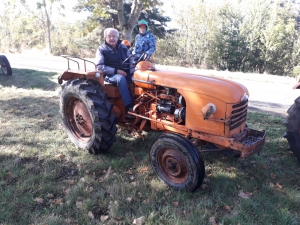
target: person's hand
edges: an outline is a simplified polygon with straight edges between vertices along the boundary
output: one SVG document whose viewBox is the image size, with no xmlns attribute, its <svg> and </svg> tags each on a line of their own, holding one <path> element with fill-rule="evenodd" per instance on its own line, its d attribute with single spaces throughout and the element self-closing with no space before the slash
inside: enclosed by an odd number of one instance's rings
<svg viewBox="0 0 300 225">
<path fill-rule="evenodd" d="M 117 70 L 117 73 L 124 76 L 125 78 L 127 75 L 127 73 L 125 71 L 121 70 Z"/>
</svg>

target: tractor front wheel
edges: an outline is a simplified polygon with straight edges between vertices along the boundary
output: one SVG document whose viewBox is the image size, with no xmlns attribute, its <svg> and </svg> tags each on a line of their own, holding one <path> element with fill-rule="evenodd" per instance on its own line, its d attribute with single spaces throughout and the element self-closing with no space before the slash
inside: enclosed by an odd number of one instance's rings
<svg viewBox="0 0 300 225">
<path fill-rule="evenodd" d="M 7 56 L 1 55 L 0 56 L 0 65 L 2 70 L 5 75 L 11 76 L 12 74 L 12 70 L 9 62 L 7 58 L 5 57 Z"/>
<path fill-rule="evenodd" d="M 86 149 L 93 154 L 98 154 L 109 149 L 112 145 L 116 138 L 115 136 L 117 129 L 115 124 L 116 118 L 112 111 L 112 104 L 107 99 L 107 95 L 103 93 L 100 85 L 96 81 L 77 79 L 75 80 L 71 80 L 64 84 L 60 93 L 60 111 L 62 118 L 63 124 L 72 142 L 79 148 Z"/>
<path fill-rule="evenodd" d="M 285 136 L 287 139 L 291 150 L 297 158 L 300 163 L 300 95 L 295 101 L 293 105 L 289 108 L 287 112 L 288 114 L 287 118 L 285 120 L 286 131 Z"/>
<path fill-rule="evenodd" d="M 183 137 L 178 135 L 172 134 L 164 134 L 158 137 L 151 147 L 150 156 L 151 163 L 153 168 L 160 179 L 170 186 L 176 189 L 184 189 L 191 192 L 195 191 L 202 184 L 205 174 L 205 169 L 203 160 L 199 151 L 190 141 Z"/>
</svg>

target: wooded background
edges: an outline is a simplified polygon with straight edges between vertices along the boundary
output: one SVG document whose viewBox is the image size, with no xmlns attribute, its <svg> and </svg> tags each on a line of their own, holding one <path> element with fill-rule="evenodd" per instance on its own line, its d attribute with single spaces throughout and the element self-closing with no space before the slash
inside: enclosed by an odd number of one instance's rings
<svg viewBox="0 0 300 225">
<path fill-rule="evenodd" d="M 114 27 L 120 31 L 120 39 L 129 39 L 133 44 L 136 33 L 134 27 L 141 18 L 148 21 L 151 32 L 157 37 L 157 49 L 154 55 L 156 63 L 168 65 L 194 66 L 199 68 L 236 71 L 264 73 L 288 76 L 298 76 L 300 72 L 300 36 L 299 32 L 300 18 L 300 0 L 221 0 L 217 1 L 199 0 L 189 4 L 175 1 L 171 3 L 166 0 L 78 0 L 72 9 L 77 12 L 89 11 L 90 15 L 86 20 L 65 21 L 65 8 L 69 1 L 63 0 L 2 0 L 0 12 L 0 52 L 21 52 L 31 48 L 47 49 L 50 54 L 57 55 L 66 54 L 84 57 L 94 57 L 97 46 L 103 42 L 103 30 L 108 27 Z M 166 11 L 162 6 L 167 3 L 171 6 Z"/>
</svg>

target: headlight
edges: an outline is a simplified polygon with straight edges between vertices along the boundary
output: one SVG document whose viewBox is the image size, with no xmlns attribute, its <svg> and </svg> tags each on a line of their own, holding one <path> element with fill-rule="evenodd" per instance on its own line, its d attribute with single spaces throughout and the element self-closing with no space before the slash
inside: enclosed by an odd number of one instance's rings
<svg viewBox="0 0 300 225">
<path fill-rule="evenodd" d="M 212 103 L 208 103 L 207 105 L 203 107 L 201 111 L 202 111 L 202 114 L 205 120 L 209 118 L 210 116 L 216 112 L 216 106 Z"/>
<path fill-rule="evenodd" d="M 241 99 L 241 101 L 244 101 L 248 99 L 249 97 L 245 92 L 243 96 Z"/>
</svg>

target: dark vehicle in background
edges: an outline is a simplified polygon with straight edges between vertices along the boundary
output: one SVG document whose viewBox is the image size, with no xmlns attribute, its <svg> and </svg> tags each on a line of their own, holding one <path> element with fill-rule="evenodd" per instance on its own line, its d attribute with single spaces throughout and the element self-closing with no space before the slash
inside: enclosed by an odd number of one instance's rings
<svg viewBox="0 0 300 225">
<path fill-rule="evenodd" d="M 300 163 L 300 96 L 295 99 L 295 100 L 293 105 L 287 110 L 288 115 L 284 122 L 284 123 L 286 127 L 286 131 L 284 136 L 288 141 L 290 150 L 292 151 L 297 158 L 297 159 Z M 295 89 L 300 89 L 300 76 L 298 83 L 292 88 Z"/>
<path fill-rule="evenodd" d="M 6 56 L 4 55 L 0 55 L 0 61 L 1 69 L 4 74 L 8 76 L 12 75 L 12 70 L 9 62 Z"/>
</svg>

